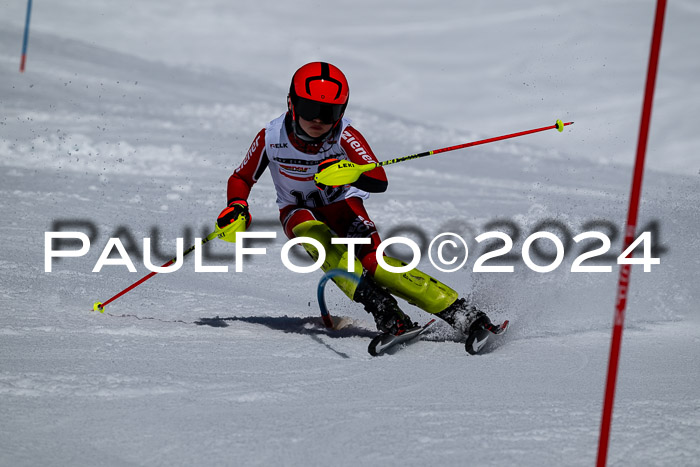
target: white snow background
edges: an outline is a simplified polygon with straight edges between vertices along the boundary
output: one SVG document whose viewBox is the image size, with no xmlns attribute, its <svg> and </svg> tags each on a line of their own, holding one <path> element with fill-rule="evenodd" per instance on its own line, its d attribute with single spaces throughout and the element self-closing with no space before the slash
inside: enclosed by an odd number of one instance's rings
<svg viewBox="0 0 700 467">
<path fill-rule="evenodd" d="M 571 273 L 571 264 L 582 248 L 569 240 L 585 230 L 624 226 L 644 88 L 655 1 L 527 2 L 254 2 L 250 1 L 34 2 L 26 73 L 18 74 L 26 2 L 1 0 L 0 25 L 0 465 L 590 465 L 595 463 L 618 269 L 608 273 Z M 247 260 L 242 274 L 234 272 L 234 262 L 210 257 L 234 254 L 235 246 L 218 241 L 205 246 L 205 264 L 229 265 L 229 273 L 195 273 L 191 257 L 176 274 L 158 275 L 108 306 L 104 315 L 90 311 L 93 301 L 106 300 L 147 273 L 139 255 L 132 255 L 138 274 L 116 265 L 91 272 L 108 238 L 126 231 L 137 244 L 158 229 L 157 247 L 166 260 L 173 255 L 176 237 L 207 234 L 226 200 L 225 183 L 260 127 L 283 111 L 290 76 L 302 63 L 322 59 L 338 65 L 350 78 L 351 102 L 347 114 L 383 159 L 552 124 L 556 118 L 576 121 L 561 134 L 551 131 L 387 167 L 389 192 L 372 196 L 367 207 L 384 238 L 406 224 L 416 226 L 429 238 L 449 230 L 463 235 L 471 247 L 468 264 L 456 273 L 441 273 L 424 258 L 419 267 L 475 299 L 497 319 L 513 323 L 503 345 L 488 355 L 469 357 L 449 327 L 440 322 L 422 340 L 391 355 L 371 358 L 366 349 L 375 327 L 363 309 L 329 286 L 327 297 L 332 313 L 351 323 L 339 332 L 322 328 L 315 296 L 320 273 L 301 275 L 286 270 L 278 256 L 284 242 L 268 174 L 254 189 L 250 201 L 256 231 L 276 231 L 279 239 L 265 243 L 267 255 Z M 633 266 L 609 457 L 610 465 L 697 465 L 700 452 L 699 220 L 700 7 L 690 0 L 668 2 L 639 225 L 654 223 L 662 263 L 647 273 Z M 44 236 L 59 220 L 93 222 L 98 232 L 86 257 L 54 260 L 52 273 L 44 273 Z M 560 223 L 553 232 L 570 243 L 564 263 L 551 273 L 531 272 L 518 257 L 524 238 L 548 220 Z M 472 273 L 479 250 L 476 234 L 518 226 L 513 273 Z M 196 326 L 195 321 L 219 316 L 228 327 Z M 429 316 L 406 304 L 411 317 L 424 324 Z M 621 251 L 618 236 L 610 253 Z"/>
</svg>

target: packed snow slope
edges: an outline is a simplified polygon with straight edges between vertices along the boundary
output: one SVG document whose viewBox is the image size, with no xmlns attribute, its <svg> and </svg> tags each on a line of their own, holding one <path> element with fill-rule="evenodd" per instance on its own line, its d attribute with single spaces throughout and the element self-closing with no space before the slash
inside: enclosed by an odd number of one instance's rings
<svg viewBox="0 0 700 467">
<path fill-rule="evenodd" d="M 421 0 L 322 2 L 311 0 L 269 3 L 264 9 L 257 0 L 147 1 L 65 0 L 35 3 L 32 16 L 32 31 L 43 31 L 144 58 L 201 69 L 223 69 L 237 74 L 243 71 L 283 92 L 292 72 L 305 62 L 322 58 L 338 65 L 349 75 L 354 103 L 446 127 L 490 135 L 521 129 L 525 115 L 537 123 L 556 117 L 578 121 L 575 135 L 547 142 L 547 146 L 580 158 L 628 163 L 636 141 L 655 4 L 653 0 L 589 0 L 585 2 L 487 0 L 426 2 Z M 693 51 L 700 50 L 700 7 L 696 0 L 675 0 L 668 3 L 650 142 L 649 167 L 691 175 L 699 174 L 700 134 L 696 131 L 700 100 L 688 97 L 700 95 L 700 62 Z M 17 69 L 27 0 L 2 0 L 0 26 L 15 30 L 3 51 Z M 28 70 L 36 70 L 41 46 L 30 39 Z"/>
<path fill-rule="evenodd" d="M 644 72 L 652 13 L 631 2 L 610 2 L 616 15 L 605 16 L 582 7 L 526 12 L 517 9 L 487 13 L 486 3 L 475 9 L 479 28 L 464 31 L 457 20 L 443 25 L 451 7 L 442 6 L 426 18 L 427 6 L 393 10 L 399 16 L 393 29 L 367 23 L 363 50 L 345 24 L 330 45 L 299 31 L 299 45 L 283 61 L 276 14 L 265 43 L 250 39 L 243 44 L 198 42 L 227 30 L 236 38 L 266 16 L 248 3 L 235 13 L 212 1 L 173 8 L 159 1 L 119 8 L 103 1 L 80 8 L 45 6 L 36 10 L 27 74 L 16 73 L 22 19 L 0 19 L 0 239 L 0 465 L 591 465 L 595 459 L 617 279 L 615 262 L 627 208 L 631 166 L 635 139 L 614 126 L 599 138 L 596 132 L 608 109 L 628 127 L 636 128 L 644 80 L 628 81 L 626 71 Z M 177 273 L 157 276 L 108 306 L 104 315 L 90 311 L 94 301 L 105 300 L 145 275 L 142 238 L 153 237 L 155 263 L 174 257 L 175 237 L 205 236 L 226 199 L 225 184 L 259 128 L 283 111 L 287 76 L 300 64 L 321 57 L 337 62 L 357 83 L 348 114 L 382 159 L 553 123 L 558 116 L 577 121 L 562 134 L 552 131 L 388 167 L 389 192 L 371 197 L 367 207 L 382 236 L 407 235 L 420 243 L 446 231 L 462 235 L 471 249 L 466 266 L 455 273 L 440 272 L 424 257 L 419 267 L 473 298 L 495 318 L 513 322 L 504 344 L 491 354 L 469 358 L 457 336 L 441 322 L 424 339 L 391 355 L 372 359 L 366 349 L 374 330 L 370 316 L 331 287 L 326 295 L 333 315 L 346 317 L 349 325 L 338 332 L 322 328 L 315 296 L 320 273 L 293 274 L 279 260 L 284 238 L 277 222 L 274 189 L 268 174 L 255 187 L 250 199 L 255 231 L 276 231 L 278 239 L 258 243 L 268 254 L 246 259 L 243 272 L 234 272 L 234 245 L 216 241 L 205 246 L 204 264 L 230 267 L 228 273 L 196 273 L 191 256 Z M 647 170 L 638 226 L 652 230 L 659 264 L 646 273 L 633 267 L 609 460 L 612 465 L 693 465 L 700 454 L 699 371 L 700 195 L 696 160 L 698 138 L 683 129 L 698 126 L 697 112 L 679 120 L 666 109 L 655 113 L 649 159 L 669 157 L 680 171 Z M 608 33 L 615 65 L 625 70 L 618 86 L 603 79 L 593 100 L 569 110 L 570 88 L 561 88 L 560 115 L 542 115 L 532 89 L 550 84 L 535 72 L 531 87 L 517 88 L 500 77 L 518 73 L 517 61 L 477 54 L 481 65 L 468 72 L 514 103 L 514 111 L 497 121 L 491 112 L 505 114 L 506 103 L 486 95 L 466 101 L 479 112 L 455 112 L 460 99 L 435 93 L 416 100 L 394 91 L 395 107 L 370 90 L 378 76 L 395 75 L 398 87 L 412 76 L 403 66 L 415 50 L 413 69 L 435 69 L 449 81 L 467 68 L 464 56 L 428 55 L 429 43 L 437 50 L 445 38 L 486 38 L 489 24 L 502 28 L 499 39 L 517 45 L 526 20 L 558 29 L 574 13 L 597 17 L 595 27 Z M 524 264 L 520 249 L 527 235 L 545 229 L 558 235 L 567 247 L 564 261 L 554 272 L 536 273 Z M 472 267 L 484 248 L 473 238 L 491 229 L 509 233 L 516 243 L 505 263 L 514 265 L 514 273 L 473 273 Z M 607 260 L 586 265 L 613 265 L 612 272 L 572 273 L 570 267 L 583 248 L 570 239 L 586 230 L 600 230 L 614 238 Z M 51 273 L 45 272 L 45 231 L 80 230 L 92 235 L 91 248 L 84 257 L 53 259 Z M 665 63 L 688 93 L 697 88 L 697 64 L 680 53 L 671 27 Z M 110 237 L 121 236 L 138 273 L 118 265 L 91 272 Z M 601 60 L 575 52 L 546 60 L 553 82 L 562 79 L 558 71 Z M 682 27 L 699 14 L 691 2 L 673 2 L 668 15 Z M 698 105 L 671 86 L 658 99 L 672 107 Z M 534 59 L 550 52 L 547 37 L 528 37 Z M 644 40 L 627 56 L 628 27 Z M 431 116 L 458 114 L 464 119 L 457 128 Z M 279 13 L 299 25 L 301 14 L 279 4 Z M 585 29 L 570 29 L 566 45 L 588 37 Z M 405 303 L 406 312 L 423 324 L 430 316 Z M 226 52 L 248 50 L 247 61 L 225 59 Z M 421 71 L 413 87 L 435 88 Z M 544 252 L 532 259 L 546 265 L 549 244 L 537 243 Z M 660 137 L 658 129 L 673 129 L 674 143 Z M 118 25 L 129 25 L 134 35 L 118 35 Z M 391 36 L 402 55 L 392 62 Z M 366 17 L 346 12 L 350 26 Z M 22 6 L 10 1 L 6 11 L 19 12 Z M 580 146 L 598 150 L 582 157 Z M 162 23 L 152 17 L 158 7 Z"/>
</svg>

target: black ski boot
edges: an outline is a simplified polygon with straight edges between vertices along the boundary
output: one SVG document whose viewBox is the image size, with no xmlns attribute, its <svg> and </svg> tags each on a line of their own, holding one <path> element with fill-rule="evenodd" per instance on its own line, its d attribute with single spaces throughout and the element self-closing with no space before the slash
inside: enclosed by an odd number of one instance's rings
<svg viewBox="0 0 700 467">
<path fill-rule="evenodd" d="M 381 332 L 398 336 L 402 334 L 407 330 L 417 326 L 399 307 L 395 298 L 388 292 L 373 281 L 365 272 L 362 276 L 354 294 L 353 300 L 364 305 L 365 310 L 373 315 L 377 328 Z"/>
<path fill-rule="evenodd" d="M 493 348 L 493 344 L 494 336 L 502 336 L 506 331 L 509 323 L 506 319 L 501 325 L 494 325 L 486 315 L 482 313 L 470 326 L 467 334 L 467 338 L 465 344 L 465 349 L 469 354 L 474 355 L 488 351 Z"/>
<path fill-rule="evenodd" d="M 508 326 L 508 320 L 500 325 L 494 325 L 486 314 L 470 304 L 463 297 L 456 301 L 448 308 L 436 314 L 447 322 L 456 329 L 466 336 L 465 349 L 468 353 L 474 355 L 484 351 L 488 351 L 489 346 L 486 346 L 493 336 L 502 335 L 506 330 Z"/>
<path fill-rule="evenodd" d="M 485 313 L 479 310 L 473 305 L 469 304 L 467 300 L 463 298 L 459 298 L 451 305 L 443 311 L 436 313 L 436 316 L 440 317 L 454 328 L 468 337 L 473 326 L 478 324 L 484 326 L 492 323 Z"/>
</svg>

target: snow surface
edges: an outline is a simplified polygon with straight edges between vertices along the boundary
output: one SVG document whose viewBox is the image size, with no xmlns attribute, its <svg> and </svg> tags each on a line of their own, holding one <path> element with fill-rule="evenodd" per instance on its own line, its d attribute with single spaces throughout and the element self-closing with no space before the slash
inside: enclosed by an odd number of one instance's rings
<svg viewBox="0 0 700 467">
<path fill-rule="evenodd" d="M 495 227 L 521 229 L 513 252 L 544 220 L 556 221 L 573 236 L 593 227 L 621 230 L 626 214 L 654 2 L 541 2 L 535 7 L 511 1 L 430 4 L 419 2 L 320 4 L 308 0 L 262 8 L 257 2 L 105 2 L 35 3 L 26 74 L 17 73 L 25 2 L 4 0 L 0 22 L 0 239 L 0 465 L 592 465 L 596 452 L 618 273 L 570 273 L 580 247 L 573 244 L 557 271 L 538 275 L 514 259 L 514 274 L 471 273 L 479 248 L 473 237 Z M 322 58 L 337 64 L 351 77 L 352 101 L 348 114 L 382 159 L 553 123 L 559 117 L 577 121 L 562 134 L 547 132 L 389 167 L 390 190 L 369 200 L 368 209 L 385 237 L 415 225 L 429 238 L 449 230 L 465 236 L 472 253 L 465 269 L 442 274 L 424 258 L 419 267 L 475 299 L 495 317 L 513 321 L 504 344 L 491 354 L 469 358 L 454 333 L 441 322 L 421 341 L 392 355 L 372 359 L 365 351 L 374 327 L 368 314 L 330 287 L 327 294 L 332 313 L 350 324 L 338 332 L 322 328 L 314 293 L 320 274 L 299 275 L 286 270 L 278 257 L 284 240 L 278 225 L 271 179 L 265 174 L 250 199 L 257 231 L 277 231 L 277 240 L 259 243 L 269 254 L 248 260 L 242 273 L 233 272 L 233 245 L 212 241 L 204 264 L 230 265 L 230 273 L 196 273 L 190 259 L 178 273 L 157 276 L 108 306 L 104 315 L 91 312 L 92 302 L 109 298 L 147 273 L 138 254 L 132 257 L 139 273 L 115 265 L 91 272 L 108 238 L 127 231 L 136 244 L 157 232 L 161 260 L 171 257 L 176 237 L 207 234 L 225 199 L 225 182 L 261 126 L 282 112 L 288 77 L 301 63 Z M 697 309 L 700 259 L 699 116 L 698 6 L 690 0 L 669 3 L 639 225 L 656 222 L 662 262 L 649 273 L 633 267 L 609 458 L 610 465 L 696 465 L 700 450 L 700 321 Z M 84 221 L 98 228 L 87 256 L 53 261 L 53 273 L 44 273 L 44 235 L 59 221 Z M 225 327 L 197 326 L 194 322 L 218 317 Z M 405 305 L 414 320 L 427 322 L 427 314 Z M 610 251 L 621 250 L 619 236 Z"/>
</svg>

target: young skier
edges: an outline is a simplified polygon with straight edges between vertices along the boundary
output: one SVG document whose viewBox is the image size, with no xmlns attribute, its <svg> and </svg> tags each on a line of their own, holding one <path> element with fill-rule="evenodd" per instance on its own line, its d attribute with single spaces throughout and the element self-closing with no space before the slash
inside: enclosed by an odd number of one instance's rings
<svg viewBox="0 0 700 467">
<path fill-rule="evenodd" d="M 332 236 L 369 239 L 369 243 L 355 249 L 355 272 L 360 282 L 341 277 L 332 278 L 338 287 L 353 301 L 361 303 L 373 316 L 379 332 L 399 335 L 416 325 L 400 308 L 393 294 L 444 320 L 465 335 L 493 327 L 488 317 L 449 287 L 417 269 L 403 274 L 391 272 L 378 265 L 375 254 L 381 241 L 374 224 L 363 205 L 370 193 L 385 192 L 389 183 L 381 166 L 363 174 L 352 185 L 336 186 L 316 186 L 313 175 L 343 160 L 364 164 L 378 161 L 365 139 L 344 116 L 349 96 L 348 83 L 343 73 L 333 65 L 321 61 L 303 65 L 293 76 L 287 99 L 287 110 L 258 133 L 243 161 L 229 178 L 227 189 L 228 203 L 217 219 L 218 227 L 223 228 L 243 215 L 248 227 L 251 219 L 247 201 L 253 186 L 268 167 L 276 189 L 281 222 L 285 233 L 289 238 L 304 236 L 313 238 L 322 244 L 326 252 L 326 259 L 321 268 L 325 271 L 340 268 L 348 270 L 348 253 L 346 245 L 331 244 Z M 319 254 L 312 244 L 302 244 L 315 261 Z M 385 263 L 397 267 L 406 265 L 397 259 L 385 257 Z"/>
</svg>

